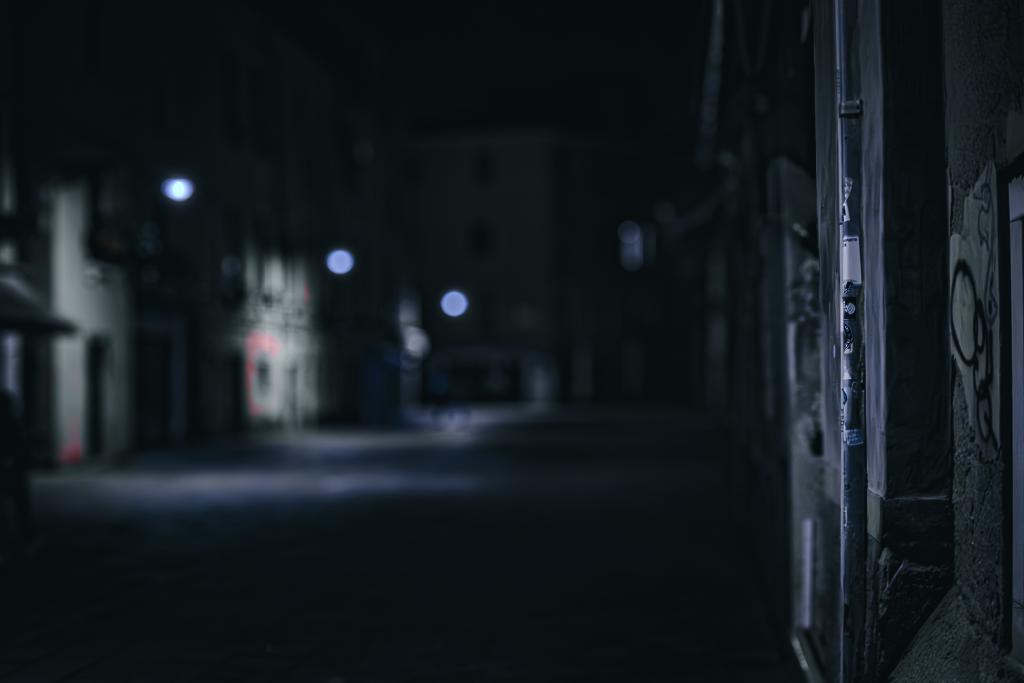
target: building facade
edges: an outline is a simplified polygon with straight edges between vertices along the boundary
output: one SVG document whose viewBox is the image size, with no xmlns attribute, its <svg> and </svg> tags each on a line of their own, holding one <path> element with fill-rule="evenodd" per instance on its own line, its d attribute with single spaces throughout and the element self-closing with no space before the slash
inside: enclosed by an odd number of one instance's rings
<svg viewBox="0 0 1024 683">
<path fill-rule="evenodd" d="M 374 190 L 372 143 L 353 134 L 354 111 L 336 82 L 314 59 L 258 15 L 239 4 L 152 8 L 116 2 L 82 4 L 54 1 L 11 10 L 9 25 L 18 38 L 10 49 L 18 82 L 12 83 L 5 125 L 16 131 L 4 180 L 20 188 L 6 237 L 14 258 L 80 333 L 53 343 L 33 342 L 22 363 L 27 409 L 38 435 L 53 434 L 52 443 L 39 444 L 44 460 L 65 462 L 116 457 L 133 447 L 269 426 L 299 427 L 358 412 L 354 404 L 363 356 L 391 331 L 388 253 L 374 235 L 386 227 Z M 342 278 L 325 267 L 326 254 L 340 247 L 356 254 L 357 266 Z"/>
<path fill-rule="evenodd" d="M 1021 438 L 1021 280 L 1020 193 L 1024 64 L 1021 58 L 1022 5 L 1014 0 L 887 3 L 868 0 L 811 3 L 814 58 L 818 253 L 820 257 L 821 465 L 816 473 L 799 466 L 798 450 L 791 444 L 793 619 L 810 671 L 824 681 L 1022 681 L 1023 523 Z M 843 370 L 842 353 L 863 345 L 863 360 L 853 373 Z M 859 247 L 853 252 L 841 229 L 849 222 L 859 223 Z M 862 459 L 850 429 L 858 420 L 864 425 Z M 853 271 L 861 284 L 859 299 L 842 288 Z M 846 404 L 853 391 L 864 399 L 854 415 Z M 799 429 L 799 411 L 790 417 L 793 430 Z M 849 97 L 837 99 L 837 81 Z M 841 167 L 842 158 L 860 160 Z"/>
<path fill-rule="evenodd" d="M 678 198 L 671 181 L 672 159 L 659 151 L 631 145 L 592 141 L 551 130 L 510 129 L 434 136 L 415 142 L 410 153 L 410 226 L 418 247 L 413 272 L 417 273 L 424 323 L 434 350 L 433 365 L 465 376 L 465 396 L 500 399 L 607 401 L 624 400 L 680 401 L 673 388 L 685 387 L 685 357 L 673 343 L 681 323 L 673 304 L 678 288 L 674 239 L 664 243 Z M 470 303 L 464 316 L 450 318 L 438 305 L 445 291 L 463 291 Z"/>
</svg>

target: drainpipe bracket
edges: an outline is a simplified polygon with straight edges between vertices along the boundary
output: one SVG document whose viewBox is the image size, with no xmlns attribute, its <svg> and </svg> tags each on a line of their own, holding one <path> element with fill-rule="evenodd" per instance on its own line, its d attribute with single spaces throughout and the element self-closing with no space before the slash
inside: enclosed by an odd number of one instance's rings
<svg viewBox="0 0 1024 683">
<path fill-rule="evenodd" d="M 856 118 L 861 116 L 863 109 L 863 101 L 860 99 L 854 99 L 852 100 L 846 100 L 841 102 L 839 108 L 839 116 L 842 118 Z"/>
</svg>

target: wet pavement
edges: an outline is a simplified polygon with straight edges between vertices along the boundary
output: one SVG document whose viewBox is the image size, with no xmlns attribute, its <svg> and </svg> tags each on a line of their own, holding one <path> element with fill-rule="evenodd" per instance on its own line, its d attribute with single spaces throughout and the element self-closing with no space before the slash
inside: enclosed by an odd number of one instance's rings
<svg viewBox="0 0 1024 683">
<path fill-rule="evenodd" d="M 536 414 L 491 410 L 463 416 L 442 428 L 385 433 L 343 432 L 285 435 L 146 453 L 127 469 L 39 475 L 35 487 L 43 545 L 27 562 L 0 567 L 0 681 L 317 681 L 321 682 L 662 681 L 782 683 L 797 680 L 780 626 L 769 620 L 730 514 L 729 463 L 721 432 L 699 417 L 617 411 Z"/>
</svg>

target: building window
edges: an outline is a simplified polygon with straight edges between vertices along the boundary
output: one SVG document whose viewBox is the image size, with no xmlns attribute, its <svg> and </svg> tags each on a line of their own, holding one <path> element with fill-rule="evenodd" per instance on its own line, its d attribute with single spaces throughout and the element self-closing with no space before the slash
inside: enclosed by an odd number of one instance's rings
<svg viewBox="0 0 1024 683">
<path fill-rule="evenodd" d="M 229 308 L 234 308 L 240 305 L 244 300 L 246 291 L 245 282 L 245 245 L 242 222 L 239 212 L 229 209 L 225 214 L 224 233 L 224 247 L 219 256 L 219 261 L 216 265 L 219 272 L 220 284 L 220 292 L 222 303 Z"/>
</svg>

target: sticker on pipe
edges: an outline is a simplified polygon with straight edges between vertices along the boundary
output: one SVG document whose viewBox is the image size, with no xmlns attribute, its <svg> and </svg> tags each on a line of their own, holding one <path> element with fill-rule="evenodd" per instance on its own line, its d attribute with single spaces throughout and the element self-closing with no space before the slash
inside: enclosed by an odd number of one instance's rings
<svg viewBox="0 0 1024 683">
<path fill-rule="evenodd" d="M 849 199 L 852 193 L 854 182 L 852 178 L 846 177 L 843 184 L 843 198 L 841 208 L 841 223 L 847 223 L 851 221 L 851 216 L 849 206 Z"/>
<path fill-rule="evenodd" d="M 858 286 L 862 283 L 861 265 L 859 237 L 853 236 L 842 238 L 840 261 L 840 274 L 842 282 Z"/>
</svg>

